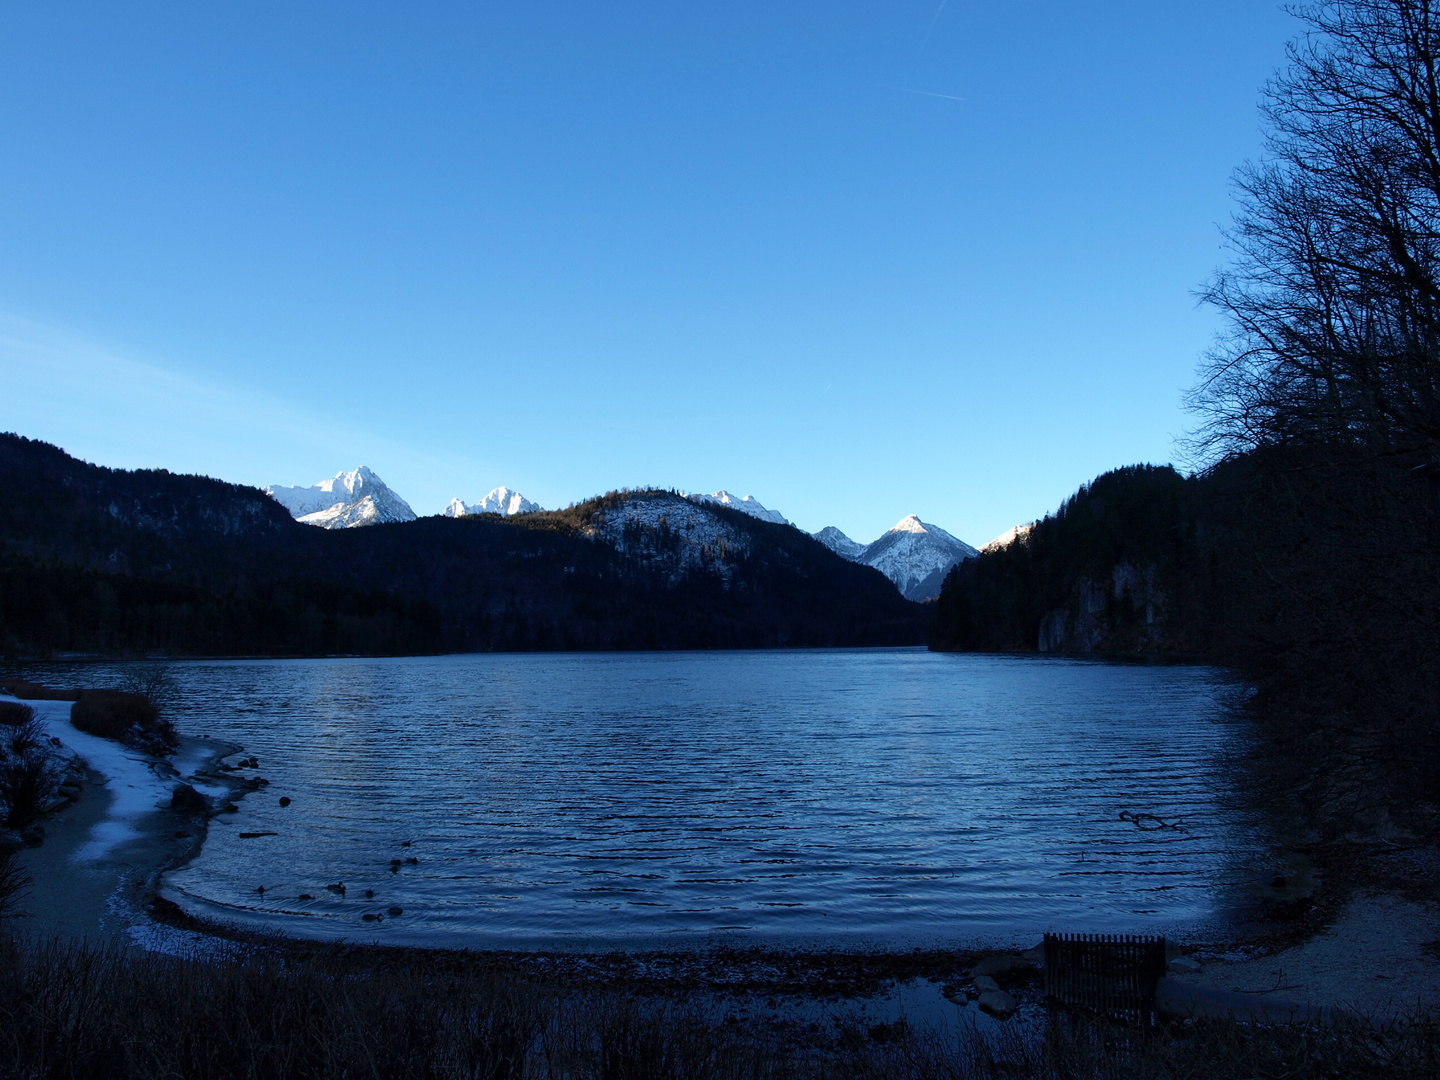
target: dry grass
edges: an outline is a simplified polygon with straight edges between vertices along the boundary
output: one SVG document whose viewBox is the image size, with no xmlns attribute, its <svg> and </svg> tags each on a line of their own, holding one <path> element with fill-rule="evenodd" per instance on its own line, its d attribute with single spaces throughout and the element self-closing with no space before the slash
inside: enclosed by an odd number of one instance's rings
<svg viewBox="0 0 1440 1080">
<path fill-rule="evenodd" d="M 634 996 L 529 980 L 484 964 L 432 969 L 420 953 L 411 964 L 373 963 L 352 952 L 288 957 L 272 954 L 231 962 L 186 961 L 112 948 L 0 941 L 0 1077 L 229 1080 L 466 1078 L 492 1080 L 752 1080 L 850 1077 L 873 1080 L 988 1080 L 1033 1076 L 1057 1080 L 1302 1078 L 1365 1077 L 1405 1079 L 1440 1075 L 1434 1021 L 1383 1028 L 1248 1027 L 1223 1022 L 1136 1030 L 1058 1016 L 1042 1029 L 1011 1024 L 996 1036 L 947 1039 L 902 1025 L 833 1028 L 726 1020 L 696 996 Z"/>
</svg>

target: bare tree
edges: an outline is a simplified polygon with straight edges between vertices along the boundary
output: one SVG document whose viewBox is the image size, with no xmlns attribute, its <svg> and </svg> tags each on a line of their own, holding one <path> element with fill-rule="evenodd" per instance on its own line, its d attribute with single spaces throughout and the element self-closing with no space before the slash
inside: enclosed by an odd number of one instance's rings
<svg viewBox="0 0 1440 1080">
<path fill-rule="evenodd" d="M 123 667 L 119 680 L 119 689 L 146 697 L 161 716 L 165 715 L 175 704 L 179 697 L 179 689 L 169 663 L 163 660 L 151 660 L 143 662 L 131 662 Z"/>
<path fill-rule="evenodd" d="M 1340 0 L 1295 10 L 1310 30 L 1288 49 L 1288 66 L 1265 86 L 1262 110 L 1268 126 L 1263 160 L 1240 169 L 1236 180 L 1241 205 L 1228 236 L 1236 256 L 1231 267 L 1218 274 L 1202 296 L 1226 314 L 1231 328 L 1210 356 L 1192 401 L 1208 419 L 1199 444 L 1203 455 L 1213 457 L 1296 440 L 1362 444 L 1373 451 L 1434 451 L 1440 443 L 1440 58 L 1440 0 Z"/>
</svg>

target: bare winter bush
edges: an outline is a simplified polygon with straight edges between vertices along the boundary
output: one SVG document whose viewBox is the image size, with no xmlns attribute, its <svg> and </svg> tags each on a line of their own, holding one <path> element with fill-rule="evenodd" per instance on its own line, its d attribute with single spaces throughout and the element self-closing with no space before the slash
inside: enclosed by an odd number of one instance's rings
<svg viewBox="0 0 1440 1080">
<path fill-rule="evenodd" d="M 48 740 L 43 725 L 32 716 L 26 723 L 0 727 L 0 822 L 10 828 L 24 828 L 36 820 L 44 804 L 54 793 L 59 780 L 59 770 L 48 747 Z"/>
<path fill-rule="evenodd" d="M 127 693 L 142 696 L 148 700 L 162 719 L 178 700 L 179 688 L 168 663 L 163 661 L 147 661 L 126 664 L 120 675 L 118 689 Z"/>
</svg>

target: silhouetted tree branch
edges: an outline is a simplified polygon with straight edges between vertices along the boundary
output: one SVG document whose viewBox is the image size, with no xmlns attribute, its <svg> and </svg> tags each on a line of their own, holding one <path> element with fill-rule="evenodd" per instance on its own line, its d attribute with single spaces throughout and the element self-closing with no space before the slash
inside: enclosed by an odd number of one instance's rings
<svg viewBox="0 0 1440 1080">
<path fill-rule="evenodd" d="M 1341 442 L 1433 452 L 1440 443 L 1440 387 L 1436 387 L 1440 341 L 1440 14 L 1429 0 L 1347 0 L 1299 9 L 1310 31 L 1288 49 L 1289 66 L 1265 87 L 1266 155 L 1236 176 L 1241 206 L 1229 234 L 1235 262 L 1213 280 L 1202 296 L 1226 314 L 1231 327 L 1210 357 L 1192 401 L 1209 419 L 1200 441 L 1202 453 L 1214 457 L 1290 440 Z"/>
</svg>

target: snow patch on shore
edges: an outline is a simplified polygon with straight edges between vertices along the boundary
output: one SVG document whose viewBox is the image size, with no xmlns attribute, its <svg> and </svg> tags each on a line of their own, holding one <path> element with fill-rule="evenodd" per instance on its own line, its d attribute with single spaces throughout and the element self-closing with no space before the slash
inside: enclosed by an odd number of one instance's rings
<svg viewBox="0 0 1440 1080">
<path fill-rule="evenodd" d="M 140 818 L 168 805 L 175 780 L 160 778 L 152 767 L 153 759 L 139 751 L 113 741 L 79 731 L 70 724 L 71 702 L 32 700 L 19 702 L 31 707 L 49 737 L 58 740 L 89 767 L 108 778 L 104 786 L 111 799 L 106 818 L 93 826 L 87 839 L 74 853 L 73 860 L 80 863 L 93 862 L 104 857 L 120 845 L 141 835 L 136 823 Z M 18 700 L 3 694 L 3 700 Z"/>
</svg>

